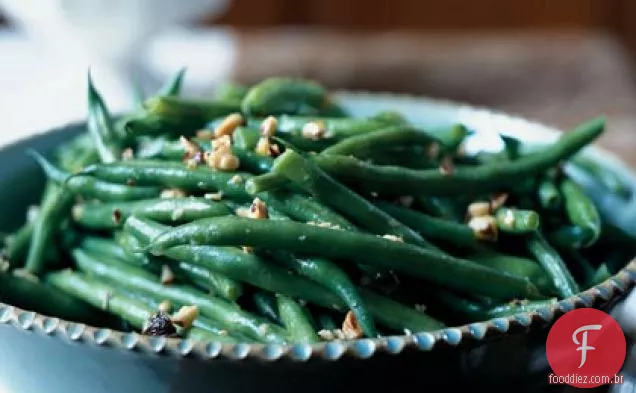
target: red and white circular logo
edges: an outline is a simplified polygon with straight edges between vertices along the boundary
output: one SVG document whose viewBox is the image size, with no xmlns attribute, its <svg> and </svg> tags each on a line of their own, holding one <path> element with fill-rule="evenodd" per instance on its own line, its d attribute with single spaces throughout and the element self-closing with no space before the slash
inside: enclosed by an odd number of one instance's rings
<svg viewBox="0 0 636 393">
<path fill-rule="evenodd" d="M 618 323 L 606 313 L 592 308 L 582 308 L 568 312 L 558 319 L 549 332 L 546 345 L 547 358 L 554 374 L 550 376 L 550 383 L 566 384 L 581 388 L 591 388 L 607 384 L 620 383 L 620 376 L 617 376 L 624 362 L 626 353 L 626 343 L 624 335 Z"/>
</svg>

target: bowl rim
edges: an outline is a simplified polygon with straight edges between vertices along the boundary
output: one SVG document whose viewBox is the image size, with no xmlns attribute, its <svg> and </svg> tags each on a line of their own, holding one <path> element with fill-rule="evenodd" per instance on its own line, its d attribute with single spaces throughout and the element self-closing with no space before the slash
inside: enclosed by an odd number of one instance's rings
<svg viewBox="0 0 636 393">
<path fill-rule="evenodd" d="M 40 335 L 61 338 L 66 341 L 145 354 L 161 355 L 179 358 L 192 357 L 205 360 L 218 359 L 241 360 L 253 359 L 270 362 L 280 360 L 304 361 L 317 358 L 330 361 L 336 361 L 345 357 L 368 359 L 381 353 L 397 355 L 407 350 L 428 352 L 438 347 L 457 347 L 466 343 L 482 343 L 499 337 L 533 331 L 548 326 L 565 313 L 576 308 L 599 307 L 613 303 L 636 285 L 636 259 L 633 259 L 612 277 L 576 295 L 536 310 L 464 325 L 417 333 L 350 340 L 340 340 L 308 344 L 272 344 L 250 343 L 222 344 L 217 342 L 195 341 L 188 339 L 145 336 L 135 332 L 126 332 L 105 328 L 101 328 L 45 315 L 0 302 L 0 324 L 10 325 L 19 330 L 33 332 Z M 485 108 L 452 101 L 412 95 L 378 92 L 336 90 L 334 96 L 345 99 L 363 98 L 367 100 L 411 102 L 415 104 L 435 106 L 456 111 L 460 122 L 463 115 L 486 115 L 490 118 L 538 129 L 546 136 L 557 138 L 562 132 L 555 128 L 517 116 Z M 616 156 L 600 147 L 593 145 L 586 149 L 591 155 L 602 159 L 611 166 L 635 179 L 636 175 Z M 31 134 L 6 143 L 0 151 L 19 143 L 35 139 L 45 134 L 81 127 L 85 124 L 84 119 L 38 133 Z"/>
</svg>

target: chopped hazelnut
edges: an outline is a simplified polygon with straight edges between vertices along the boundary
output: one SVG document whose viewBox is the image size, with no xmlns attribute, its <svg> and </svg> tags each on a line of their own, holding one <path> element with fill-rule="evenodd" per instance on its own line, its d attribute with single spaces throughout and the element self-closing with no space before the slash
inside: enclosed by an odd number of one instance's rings
<svg viewBox="0 0 636 393">
<path fill-rule="evenodd" d="M 262 136 L 266 137 L 270 137 L 274 135 L 275 135 L 278 125 L 278 123 L 276 118 L 272 116 L 268 116 L 267 118 L 263 120 L 260 126 L 260 132 Z"/>
<path fill-rule="evenodd" d="M 498 209 L 504 205 L 508 198 L 508 194 L 506 193 L 501 193 L 496 195 L 491 198 L 490 205 L 491 211 L 494 211 Z"/>
<path fill-rule="evenodd" d="M 240 163 L 238 157 L 232 154 L 225 154 L 220 157 L 217 169 L 228 171 L 236 170 L 239 167 Z"/>
<path fill-rule="evenodd" d="M 249 218 L 260 219 L 265 219 L 269 218 L 268 211 L 266 204 L 259 198 L 255 198 L 252 203 L 250 207 L 249 214 Z"/>
<path fill-rule="evenodd" d="M 442 174 L 445 175 L 449 175 L 453 173 L 454 171 L 454 165 L 452 160 L 452 156 L 448 155 L 445 155 L 441 160 L 439 169 Z"/>
<path fill-rule="evenodd" d="M 165 300 L 161 302 L 158 307 L 159 311 L 166 313 L 170 312 L 172 308 L 172 305 L 170 301 L 169 300 Z"/>
<path fill-rule="evenodd" d="M 134 153 L 133 151 L 130 147 L 123 150 L 121 156 L 122 160 L 125 161 L 130 160 L 134 158 Z"/>
<path fill-rule="evenodd" d="M 229 135 L 225 135 L 220 137 L 213 140 L 212 143 L 212 148 L 214 152 L 230 152 L 230 150 L 232 143 L 231 137 Z"/>
<path fill-rule="evenodd" d="M 477 239 L 482 240 L 496 241 L 498 237 L 498 231 L 495 219 L 491 216 L 488 215 L 484 216 L 480 216 L 471 218 L 468 224 L 473 231 Z"/>
<path fill-rule="evenodd" d="M 199 314 L 199 310 L 197 306 L 192 305 L 190 306 L 183 306 L 174 314 L 172 318 L 172 322 L 184 328 L 188 328 L 192 326 L 192 324 Z"/>
<path fill-rule="evenodd" d="M 468 215 L 469 218 L 478 217 L 488 215 L 491 213 L 491 204 L 488 202 L 477 201 L 479 202 L 474 202 L 469 205 L 467 209 Z"/>
<path fill-rule="evenodd" d="M 166 285 L 169 284 L 173 282 L 175 278 L 174 274 L 168 265 L 162 265 L 161 272 L 160 280 L 162 284 Z"/>
<path fill-rule="evenodd" d="M 265 156 L 271 156 L 271 146 L 272 146 L 268 137 L 260 137 L 255 148 L 255 152 L 260 155 Z"/>
<path fill-rule="evenodd" d="M 191 159 L 195 157 L 201 150 L 201 148 L 198 144 L 183 136 L 180 136 L 179 140 L 184 149 L 185 154 L 184 155 L 184 159 Z"/>
<path fill-rule="evenodd" d="M 241 114 L 237 113 L 234 113 L 229 115 L 215 128 L 214 133 L 215 138 L 227 135 L 232 135 L 232 134 L 236 128 L 244 123 L 244 120 Z"/>
<path fill-rule="evenodd" d="M 187 195 L 185 191 L 180 189 L 174 188 L 170 189 L 163 189 L 160 195 L 161 198 L 179 198 L 186 197 Z"/>
<path fill-rule="evenodd" d="M 386 234 L 381 237 L 392 241 L 399 242 L 403 242 L 403 240 L 402 238 L 395 235 L 387 234 Z"/>
<path fill-rule="evenodd" d="M 230 183 L 233 184 L 241 184 L 239 183 L 243 182 L 243 178 L 239 175 L 235 175 L 230 179 Z"/>
<path fill-rule="evenodd" d="M 321 139 L 325 136 L 326 130 L 326 125 L 321 121 L 312 121 L 305 124 L 302 129 L 302 136 L 308 139 L 317 140 Z"/>
<path fill-rule="evenodd" d="M 206 129 L 202 129 L 196 132 L 196 136 L 198 139 L 205 140 L 212 140 L 214 136 L 213 131 Z"/>
<path fill-rule="evenodd" d="M 223 195 L 222 191 L 219 191 L 215 193 L 208 193 L 204 194 L 204 198 L 216 201 L 218 201 L 222 200 L 223 196 Z"/>
<path fill-rule="evenodd" d="M 342 327 L 342 331 L 347 339 L 354 339 L 359 338 L 363 336 L 363 332 L 355 316 L 352 311 L 348 311 L 345 317 Z"/>
</svg>

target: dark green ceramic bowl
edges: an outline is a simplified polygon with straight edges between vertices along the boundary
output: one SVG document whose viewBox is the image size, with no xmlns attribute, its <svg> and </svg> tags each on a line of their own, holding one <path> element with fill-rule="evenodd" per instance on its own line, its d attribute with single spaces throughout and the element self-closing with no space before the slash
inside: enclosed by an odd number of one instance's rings
<svg viewBox="0 0 636 393">
<path fill-rule="evenodd" d="M 0 303 L 0 393 L 55 393 L 88 392 L 96 393 L 229 392 L 383 392 L 440 390 L 465 391 L 477 388 L 499 391 L 535 391 L 547 386 L 549 369 L 545 356 L 544 346 L 549 326 L 563 313 L 578 307 L 593 307 L 607 310 L 631 289 L 636 279 L 636 263 L 631 263 L 616 275 L 601 284 L 551 307 L 532 312 L 443 330 L 412 335 L 295 346 L 242 344 L 230 345 L 195 343 L 185 340 L 154 338 L 81 325 Z M 343 105 L 354 114 L 364 116 L 382 110 L 393 109 L 404 113 L 414 122 L 433 127 L 462 122 L 479 133 L 472 147 L 492 147 L 495 132 L 504 132 L 528 141 L 545 142 L 558 137 L 558 132 L 550 128 L 518 118 L 456 104 L 409 97 L 372 94 L 338 93 Z M 24 153 L 29 147 L 48 154 L 57 145 L 83 129 L 84 124 L 78 123 L 56 129 L 4 147 L 0 151 L 0 231 L 14 230 L 22 223 L 27 205 L 38 202 L 44 179 L 34 162 Z M 636 209 L 633 201 L 620 203 L 591 188 L 590 193 L 602 210 L 616 212 L 607 217 L 625 229 L 636 232 Z M 608 153 L 595 149 L 585 151 L 636 185 L 636 177 L 622 164 Z"/>
</svg>

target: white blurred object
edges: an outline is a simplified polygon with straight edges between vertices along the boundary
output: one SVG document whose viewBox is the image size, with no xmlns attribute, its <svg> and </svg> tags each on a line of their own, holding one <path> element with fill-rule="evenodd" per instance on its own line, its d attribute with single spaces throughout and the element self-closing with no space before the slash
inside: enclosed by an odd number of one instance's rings
<svg viewBox="0 0 636 393">
<path fill-rule="evenodd" d="M 202 16 L 213 16 L 226 11 L 229 0 L 33 0 L 0 0 L 0 6 L 12 22 L 16 23 L 25 33 L 51 52 L 65 59 L 71 59 L 75 63 L 90 64 L 92 68 L 101 69 L 120 79 L 123 89 L 130 88 L 133 78 L 142 77 L 139 62 L 139 55 L 146 42 L 156 33 L 162 29 L 198 19 Z"/>
</svg>

